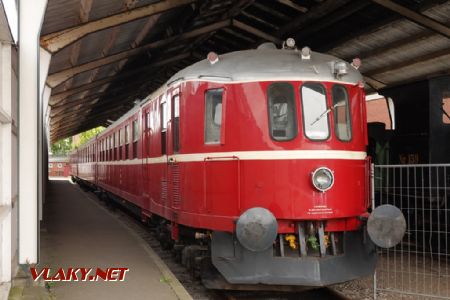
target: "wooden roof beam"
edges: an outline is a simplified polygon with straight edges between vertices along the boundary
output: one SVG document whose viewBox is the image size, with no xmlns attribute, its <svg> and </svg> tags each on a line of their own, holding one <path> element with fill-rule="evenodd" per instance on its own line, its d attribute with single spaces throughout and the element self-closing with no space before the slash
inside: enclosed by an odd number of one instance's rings
<svg viewBox="0 0 450 300">
<path fill-rule="evenodd" d="M 109 64 L 114 63 L 145 52 L 151 49 L 154 49 L 162 47 L 178 40 L 183 40 L 188 39 L 205 34 L 206 33 L 215 31 L 222 28 L 230 26 L 231 22 L 230 20 L 224 20 L 184 33 L 168 38 L 127 50 L 92 61 L 81 65 L 76 66 L 50 74 L 47 79 L 47 84 L 53 88 L 57 86 L 72 77 L 80 73 L 92 70 Z"/>
<path fill-rule="evenodd" d="M 121 115 L 125 112 L 127 108 L 125 107 L 116 107 L 106 111 L 88 116 L 83 116 L 83 122 L 81 122 L 77 121 L 77 118 L 73 118 L 68 120 L 64 120 L 63 122 L 58 121 L 55 125 L 54 123 L 50 132 L 50 133 L 54 133 L 61 132 L 66 129 L 84 125 L 82 124 L 84 123 L 88 123 L 92 121 L 98 120 L 101 118 L 108 118 L 113 115 L 118 114 L 116 115 Z"/>
<path fill-rule="evenodd" d="M 421 40 L 427 39 L 436 35 L 430 33 L 428 30 L 424 30 L 424 32 L 412 35 L 405 38 L 396 40 L 385 45 L 368 50 L 357 55 L 350 56 L 343 59 L 347 61 L 351 61 L 354 57 L 358 57 L 362 60 L 371 59 L 369 58 L 375 57 L 379 55 L 383 55 L 389 52 L 394 51 L 399 48 L 409 45 L 415 44 Z"/>
<path fill-rule="evenodd" d="M 70 109 L 79 105 L 92 106 L 97 104 L 102 98 L 106 100 L 101 102 L 104 104 L 111 102 L 109 99 L 124 98 L 134 97 L 135 98 L 139 96 L 140 92 L 137 86 L 135 86 L 136 88 L 133 93 L 128 91 L 115 94 L 113 93 L 103 93 L 105 94 L 99 93 L 95 94 L 90 97 L 78 99 L 78 100 L 68 102 L 56 107 L 52 107 L 51 110 L 50 117 L 55 117 L 60 114 L 65 112 Z M 93 103 L 96 99 L 97 101 Z"/>
<path fill-rule="evenodd" d="M 54 113 L 58 113 L 71 106 L 74 106 L 79 104 L 88 103 L 100 98 L 128 96 L 133 96 L 138 95 L 136 91 L 145 81 L 150 79 L 149 78 L 145 78 L 136 82 L 133 81 L 130 85 L 121 86 L 118 88 L 111 89 L 104 90 L 106 91 L 86 95 L 86 96 L 77 99 L 73 99 L 65 101 L 66 102 L 61 101 L 55 104 L 56 105 L 51 105 L 51 117 Z"/>
<path fill-rule="evenodd" d="M 450 38 L 450 27 L 423 14 L 414 11 L 410 9 L 398 4 L 393 1 L 389 0 L 371 0 L 375 3 L 387 9 L 397 13 L 413 22 L 449 38 Z"/>
<path fill-rule="evenodd" d="M 84 119 L 83 123 L 81 123 L 74 121 L 64 124 L 58 128 L 54 131 L 50 132 L 50 136 L 60 135 L 64 135 L 69 134 L 74 131 L 79 130 L 79 128 L 85 128 L 86 124 L 95 124 L 95 126 L 86 129 L 81 131 L 81 132 L 100 125 L 100 124 L 104 124 L 107 119 L 118 119 L 125 112 L 122 110 L 112 111 L 96 116 L 92 118 L 88 118 Z"/>
<path fill-rule="evenodd" d="M 277 37 L 274 36 L 266 33 L 258 29 L 244 23 L 237 20 L 233 19 L 232 24 L 232 26 L 252 34 L 256 36 L 265 40 L 270 41 L 277 44 L 281 44 L 282 40 Z"/>
<path fill-rule="evenodd" d="M 192 3 L 195 0 L 165 0 L 167 1 L 162 1 L 137 8 L 113 15 L 100 19 L 85 23 L 78 26 L 53 33 L 41 37 L 41 46 L 53 54 L 65 47 L 89 34 L 102 30 L 130 22 L 139 19 L 163 12 Z"/>
<path fill-rule="evenodd" d="M 72 136 L 76 134 L 81 133 L 83 132 L 99 126 L 103 123 L 99 120 L 95 120 L 97 121 L 94 121 L 89 124 L 85 124 L 82 126 L 72 128 L 64 130 L 63 132 L 56 134 L 50 134 L 51 138 L 50 139 L 52 143 L 53 143 L 64 138 Z"/>
<path fill-rule="evenodd" d="M 72 118 L 65 120 L 57 122 L 56 121 L 51 125 L 53 125 L 50 131 L 51 134 L 62 132 L 67 129 L 79 127 L 91 122 L 99 121 L 103 122 L 102 118 L 107 118 L 105 119 L 113 118 L 116 116 L 118 117 L 123 114 L 124 108 L 122 107 L 118 107 L 101 113 L 99 113 L 90 120 L 88 116 L 83 116 L 83 122 L 77 122 L 76 118 Z"/>
<path fill-rule="evenodd" d="M 366 84 L 376 91 L 385 87 L 386 85 L 386 84 L 377 80 L 367 76 L 363 76 L 364 80 L 365 80 Z"/>
<path fill-rule="evenodd" d="M 337 23 L 354 14 L 368 6 L 368 5 L 372 3 L 368 0 L 358 0 L 360 1 L 351 2 L 342 6 L 333 11 L 325 18 L 321 18 L 317 21 L 310 24 L 304 28 L 299 30 L 298 34 L 293 34 L 296 40 L 301 41 L 308 36 L 316 34 L 320 31 Z"/>
<path fill-rule="evenodd" d="M 119 75 L 113 75 L 82 85 L 60 93 L 55 94 L 50 97 L 50 104 L 52 105 L 72 95 L 110 83 L 115 80 L 127 78 L 143 72 L 148 70 L 152 68 L 159 67 L 178 61 L 188 58 L 192 53 L 181 53 L 183 54 L 175 55 L 166 59 L 159 60 L 152 64 L 147 65 Z"/>
<path fill-rule="evenodd" d="M 277 1 L 296 10 L 300 12 L 305 13 L 308 11 L 308 8 L 299 5 L 295 3 L 291 0 L 279 0 Z"/>
<path fill-rule="evenodd" d="M 286 38 L 304 28 L 307 28 L 307 25 L 329 14 L 338 8 L 349 2 L 351 0 L 327 0 L 313 7 L 309 10 L 307 14 L 300 14 L 294 19 L 288 23 L 279 30 L 279 36 Z"/>
<path fill-rule="evenodd" d="M 79 116 L 83 113 L 88 113 L 95 109 L 101 108 L 102 109 L 107 109 L 116 107 L 121 106 L 125 104 L 130 101 L 130 97 L 124 97 L 126 98 L 121 98 L 112 100 L 107 102 L 108 103 L 102 103 L 97 106 L 92 105 L 79 107 L 64 111 L 56 115 L 52 116 L 51 115 L 51 120 L 59 121 L 68 117 L 73 116 Z"/>
<path fill-rule="evenodd" d="M 404 61 L 394 64 L 390 64 L 386 66 L 364 72 L 363 71 L 363 75 L 367 76 L 371 76 L 381 74 L 398 70 L 406 67 L 415 65 L 417 64 L 426 63 L 439 58 L 446 57 L 450 58 L 450 48 L 445 48 L 417 57 Z"/>
</svg>

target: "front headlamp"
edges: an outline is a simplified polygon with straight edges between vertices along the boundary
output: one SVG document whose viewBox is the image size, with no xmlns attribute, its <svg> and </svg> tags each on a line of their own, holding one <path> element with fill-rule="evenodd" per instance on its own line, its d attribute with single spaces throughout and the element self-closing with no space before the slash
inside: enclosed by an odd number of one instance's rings
<svg viewBox="0 0 450 300">
<path fill-rule="evenodd" d="M 324 192 L 330 189 L 333 185 L 334 181 L 334 177 L 333 172 L 329 169 L 325 167 L 320 167 L 315 170 L 312 174 L 312 183 L 316 189 L 322 192 Z"/>
</svg>

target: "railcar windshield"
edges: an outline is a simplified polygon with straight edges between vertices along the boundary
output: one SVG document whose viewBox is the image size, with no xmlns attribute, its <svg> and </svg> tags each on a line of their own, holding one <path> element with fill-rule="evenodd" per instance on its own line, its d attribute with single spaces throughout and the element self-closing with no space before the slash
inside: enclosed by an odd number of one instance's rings
<svg viewBox="0 0 450 300">
<path fill-rule="evenodd" d="M 301 88 L 301 97 L 304 128 L 306 137 L 312 140 L 326 140 L 329 136 L 329 119 L 328 114 L 329 110 L 327 106 L 326 93 L 324 86 L 319 83 L 304 83 Z"/>
<path fill-rule="evenodd" d="M 273 139 L 279 141 L 284 141 L 291 140 L 297 136 L 298 127 L 297 122 L 296 112 L 295 95 L 293 86 L 290 83 L 282 82 L 271 84 L 268 89 L 268 105 L 270 128 L 270 132 Z"/>
</svg>

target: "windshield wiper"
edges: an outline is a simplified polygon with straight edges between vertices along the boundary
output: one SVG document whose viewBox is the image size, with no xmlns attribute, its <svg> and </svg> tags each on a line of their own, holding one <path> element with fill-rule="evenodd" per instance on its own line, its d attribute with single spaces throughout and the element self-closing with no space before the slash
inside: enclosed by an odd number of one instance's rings
<svg viewBox="0 0 450 300">
<path fill-rule="evenodd" d="M 339 102 L 330 107 L 315 119 L 310 125 L 311 126 L 312 126 L 320 120 L 330 112 L 337 106 L 340 104 Z"/>
<path fill-rule="evenodd" d="M 335 108 L 340 105 L 342 105 L 342 101 L 335 103 L 334 105 L 328 108 L 313 121 L 310 125 L 311 126 L 312 126 L 320 120 Z"/>
</svg>

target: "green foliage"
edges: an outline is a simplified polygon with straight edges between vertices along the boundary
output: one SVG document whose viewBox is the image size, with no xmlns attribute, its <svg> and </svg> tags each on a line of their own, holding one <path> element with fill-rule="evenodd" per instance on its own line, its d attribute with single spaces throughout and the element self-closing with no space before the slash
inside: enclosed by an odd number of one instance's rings
<svg viewBox="0 0 450 300">
<path fill-rule="evenodd" d="M 94 128 L 92 129 L 79 134 L 79 141 L 75 144 L 72 146 L 75 148 L 77 148 L 83 145 L 89 141 L 90 139 L 94 137 L 105 129 L 105 127 L 101 126 L 100 127 Z"/>
<path fill-rule="evenodd" d="M 67 154 L 73 149 L 72 144 L 72 137 L 70 137 L 61 140 L 51 145 L 51 151 L 53 155 L 65 155 Z"/>
<path fill-rule="evenodd" d="M 85 144 L 92 138 L 105 129 L 105 128 L 101 126 L 84 132 L 79 134 L 77 138 L 71 137 L 60 140 L 55 143 L 51 145 L 51 153 L 54 155 L 67 155 L 73 150 Z"/>
</svg>

